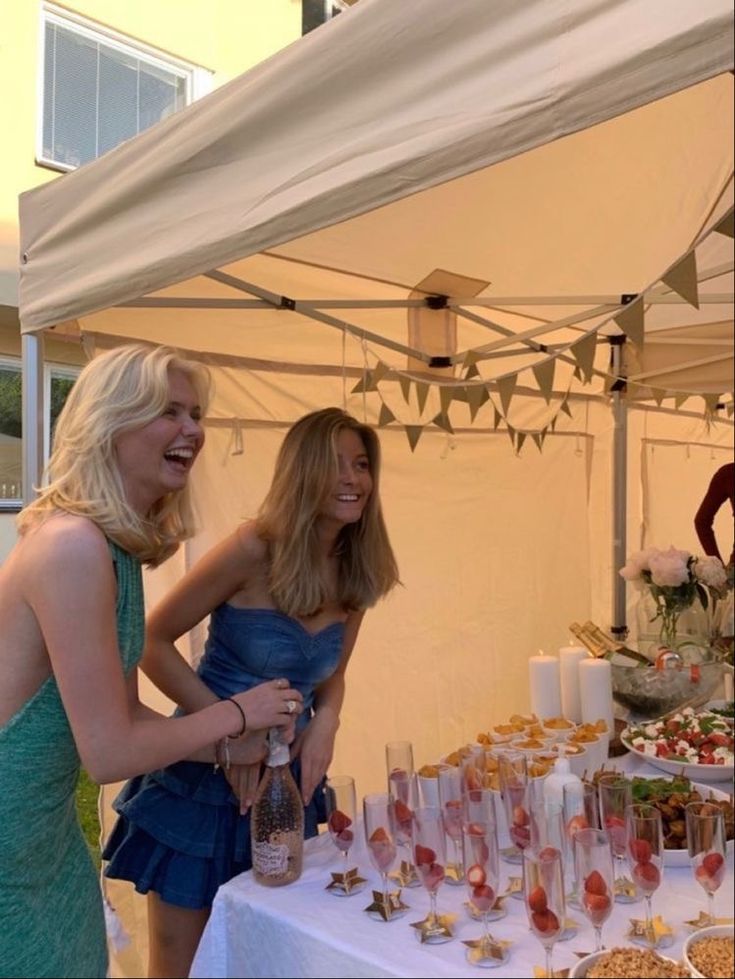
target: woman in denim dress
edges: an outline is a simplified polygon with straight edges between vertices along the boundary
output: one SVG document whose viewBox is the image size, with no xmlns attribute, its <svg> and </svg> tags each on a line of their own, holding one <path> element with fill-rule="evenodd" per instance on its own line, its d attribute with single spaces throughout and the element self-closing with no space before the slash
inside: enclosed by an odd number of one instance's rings
<svg viewBox="0 0 735 979">
<path fill-rule="evenodd" d="M 303 416 L 287 433 L 278 456 L 273 482 L 255 520 L 244 524 L 202 558 L 150 616 L 142 668 L 157 685 L 187 713 L 266 680 L 284 677 L 303 697 L 303 713 L 298 716 L 292 755 L 304 802 L 306 837 L 316 835 L 320 792 L 316 791 L 330 765 L 345 687 L 345 672 L 365 612 L 398 583 L 397 569 L 382 516 L 378 491 L 380 451 L 376 432 L 336 407 Z M 104 853 L 108 876 L 134 881 L 137 891 L 148 894 L 149 976 L 187 976 L 218 886 L 250 867 L 250 811 L 265 751 L 265 730 L 251 730 L 236 746 L 228 745 L 231 764 L 227 770 L 196 762 L 182 762 L 129 782 L 115 803 L 119 818 Z M 211 618 L 205 652 L 195 674 L 177 651 L 174 642 L 209 614 Z"/>
</svg>

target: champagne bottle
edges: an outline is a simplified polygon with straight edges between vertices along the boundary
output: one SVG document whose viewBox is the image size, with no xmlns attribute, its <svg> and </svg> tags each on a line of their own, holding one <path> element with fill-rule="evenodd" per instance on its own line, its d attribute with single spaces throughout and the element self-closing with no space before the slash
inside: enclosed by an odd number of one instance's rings
<svg viewBox="0 0 735 979">
<path fill-rule="evenodd" d="M 289 768 L 289 750 L 278 727 L 269 731 L 269 753 L 264 774 L 258 787 L 252 809 L 251 822 L 251 838 L 253 873 L 256 881 L 267 886 L 282 886 L 298 879 L 302 871 L 303 854 L 304 810 L 300 794 Z"/>
<path fill-rule="evenodd" d="M 596 657 L 604 658 L 617 665 L 627 666 L 644 667 L 653 665 L 646 656 L 630 648 L 606 635 L 603 630 L 590 621 L 581 626 L 577 623 L 571 623 L 570 628 L 571 633 Z"/>
</svg>

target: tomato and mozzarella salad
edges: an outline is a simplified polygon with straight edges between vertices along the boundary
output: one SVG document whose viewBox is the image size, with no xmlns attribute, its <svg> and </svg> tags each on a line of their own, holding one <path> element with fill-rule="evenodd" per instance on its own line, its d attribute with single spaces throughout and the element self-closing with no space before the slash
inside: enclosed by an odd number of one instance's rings
<svg viewBox="0 0 735 979">
<path fill-rule="evenodd" d="M 627 740 L 635 750 L 647 756 L 657 757 L 684 764 L 717 765 L 732 766 L 734 761 L 733 748 L 733 729 L 725 718 L 706 710 L 698 712 L 691 708 L 685 709 L 664 720 L 648 722 L 628 729 Z"/>
</svg>

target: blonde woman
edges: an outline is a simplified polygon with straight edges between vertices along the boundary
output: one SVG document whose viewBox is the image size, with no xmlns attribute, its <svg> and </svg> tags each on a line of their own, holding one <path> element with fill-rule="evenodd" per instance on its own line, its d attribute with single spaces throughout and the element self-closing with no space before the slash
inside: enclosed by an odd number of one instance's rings
<svg viewBox="0 0 735 979">
<path fill-rule="evenodd" d="M 174 700 L 189 711 L 281 674 L 303 695 L 305 711 L 297 721 L 293 755 L 304 801 L 306 836 L 317 833 L 319 785 L 330 763 L 345 689 L 345 675 L 364 612 L 397 584 L 397 569 L 382 516 L 379 495 L 380 451 L 376 432 L 336 407 L 305 415 L 288 431 L 277 458 L 273 482 L 255 521 L 244 524 L 203 558 L 150 615 L 143 669 Z M 181 763 L 128 784 L 116 803 L 120 818 L 105 852 L 109 876 L 132 880 L 140 892 L 148 893 L 150 976 L 186 976 L 218 886 L 250 866 L 249 808 L 258 779 L 258 766 L 243 766 L 229 772 L 234 794 L 223 773 L 197 763 Z M 209 636 L 197 678 L 176 651 L 175 641 L 211 612 Z"/>
<path fill-rule="evenodd" d="M 288 702 L 302 697 L 282 679 L 215 702 L 196 715 L 168 720 L 143 707 L 138 700 L 135 666 L 143 651 L 144 630 L 141 562 L 153 566 L 166 559 L 193 530 L 187 486 L 189 472 L 204 440 L 200 419 L 208 397 L 208 377 L 204 369 L 177 356 L 174 350 L 133 345 L 95 357 L 81 373 L 58 420 L 47 488 L 18 517 L 19 540 L 0 569 L 0 919 L 0 976 L 104 977 L 108 970 L 103 909 L 97 877 L 76 817 L 74 795 L 81 761 L 96 782 L 116 781 L 188 757 L 214 758 L 216 743 L 228 736 L 241 736 L 246 725 L 289 725 Z"/>
</svg>

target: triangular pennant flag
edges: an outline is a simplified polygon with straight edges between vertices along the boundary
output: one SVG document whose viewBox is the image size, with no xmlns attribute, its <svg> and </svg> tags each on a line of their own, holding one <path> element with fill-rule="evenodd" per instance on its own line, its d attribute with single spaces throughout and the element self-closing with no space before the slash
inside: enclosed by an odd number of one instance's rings
<svg viewBox="0 0 735 979">
<path fill-rule="evenodd" d="M 439 389 L 441 412 L 443 414 L 447 414 L 455 393 L 453 387 L 446 385 L 442 385 Z"/>
<path fill-rule="evenodd" d="M 551 357 L 537 365 L 533 367 L 533 372 L 540 390 L 547 404 L 550 403 L 553 387 L 553 383 L 556 363 L 555 358 Z"/>
<path fill-rule="evenodd" d="M 560 410 L 565 412 L 571 419 L 572 416 L 572 412 L 567 399 L 565 399 L 560 406 Z"/>
<path fill-rule="evenodd" d="M 614 317 L 614 321 L 631 341 L 638 346 L 642 346 L 644 341 L 644 313 L 643 302 L 640 297 L 621 309 L 621 311 Z"/>
<path fill-rule="evenodd" d="M 697 309 L 699 308 L 697 274 L 696 259 L 694 251 L 686 255 L 662 277 L 662 281 Z"/>
<path fill-rule="evenodd" d="M 661 405 L 663 400 L 666 396 L 666 392 L 664 389 L 656 388 L 651 387 L 651 395 L 656 404 L 659 406 Z"/>
<path fill-rule="evenodd" d="M 512 443 L 515 448 L 515 440 L 516 430 L 511 425 L 506 423 L 506 429 Z"/>
<path fill-rule="evenodd" d="M 592 332 L 575 343 L 571 346 L 570 351 L 575 358 L 582 373 L 582 380 L 586 383 L 591 381 L 597 341 L 597 337 L 596 332 Z"/>
<path fill-rule="evenodd" d="M 372 382 L 376 387 L 378 383 L 385 375 L 389 373 L 390 369 L 386 364 L 381 361 L 378 361 L 375 366 L 372 372 Z"/>
<path fill-rule="evenodd" d="M 383 427 L 387 425 L 395 419 L 395 416 L 385 403 L 381 403 L 381 407 L 378 422 L 378 427 Z"/>
<path fill-rule="evenodd" d="M 424 382 L 415 382 L 416 393 L 417 397 L 417 402 L 419 414 L 423 413 L 429 392 L 429 384 Z"/>
<path fill-rule="evenodd" d="M 494 419 L 493 426 L 494 430 L 497 430 L 502 420 L 502 415 L 495 405 L 494 407 Z"/>
<path fill-rule="evenodd" d="M 735 224 L 734 220 L 735 216 L 735 212 L 733 210 L 727 215 L 717 224 L 713 230 L 729 237 L 735 237 Z"/>
<path fill-rule="evenodd" d="M 705 403 L 706 409 L 710 414 L 716 411 L 720 398 L 719 394 L 708 394 L 703 396 L 704 401 Z"/>
<path fill-rule="evenodd" d="M 465 379 L 470 379 L 474 377 L 479 377 L 480 373 L 478 369 L 475 364 L 471 364 L 467 369 L 465 375 L 464 374 Z"/>
<path fill-rule="evenodd" d="M 474 421 L 476 415 L 479 409 L 485 402 L 489 400 L 489 395 L 484 385 L 474 385 L 465 387 L 466 397 L 469 405 L 471 421 Z"/>
<path fill-rule="evenodd" d="M 517 374 L 513 374 L 506 377 L 499 378 L 496 382 L 500 397 L 503 413 L 507 416 L 511 399 L 517 383 Z"/>
<path fill-rule="evenodd" d="M 404 426 L 411 450 L 413 452 L 423 432 L 423 426 L 417 425 L 408 425 Z"/>
<path fill-rule="evenodd" d="M 454 434 L 454 430 L 452 426 L 449 418 L 446 413 L 441 412 L 434 417 L 432 421 L 437 426 L 451 434 Z"/>
<path fill-rule="evenodd" d="M 404 375 L 400 375 L 399 378 L 400 387 L 403 394 L 404 399 L 407 404 L 409 403 L 410 392 L 411 388 L 411 379 Z"/>
<path fill-rule="evenodd" d="M 687 393 L 683 392 L 678 392 L 675 394 L 674 403 L 675 409 L 677 409 L 691 396 Z"/>
<path fill-rule="evenodd" d="M 541 433 L 531 433 L 531 436 L 539 451 L 540 452 L 542 448 L 543 440 Z"/>
<path fill-rule="evenodd" d="M 473 367 L 480 359 L 480 354 L 472 350 L 468 350 L 465 356 L 463 361 L 463 365 L 467 368 Z"/>
<path fill-rule="evenodd" d="M 361 393 L 375 389 L 372 383 L 372 371 L 366 370 L 361 378 L 353 388 L 351 393 Z"/>
<path fill-rule="evenodd" d="M 519 454 L 525 441 L 528 433 L 523 432 L 519 432 L 517 436 L 516 445 L 516 452 Z"/>
<path fill-rule="evenodd" d="M 573 373 L 573 377 L 577 380 L 581 382 L 582 380 L 582 374 L 580 369 L 578 365 L 577 364 L 574 368 Z"/>
<path fill-rule="evenodd" d="M 552 419 L 549 426 L 550 429 L 553 433 L 555 430 L 558 418 L 558 412 Z"/>
</svg>

